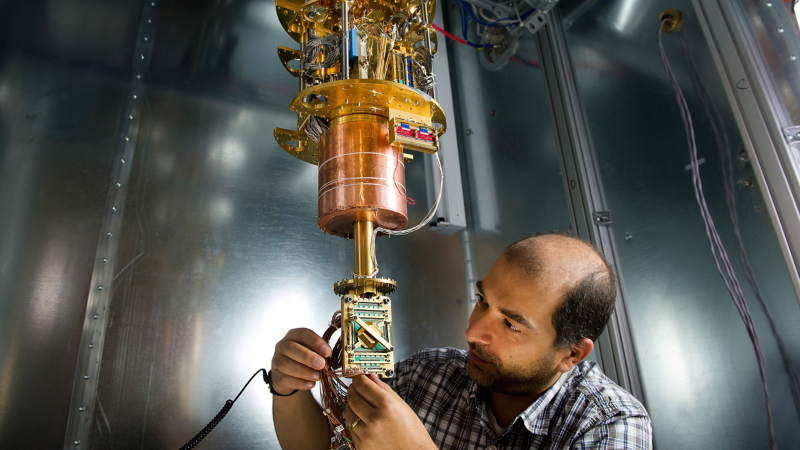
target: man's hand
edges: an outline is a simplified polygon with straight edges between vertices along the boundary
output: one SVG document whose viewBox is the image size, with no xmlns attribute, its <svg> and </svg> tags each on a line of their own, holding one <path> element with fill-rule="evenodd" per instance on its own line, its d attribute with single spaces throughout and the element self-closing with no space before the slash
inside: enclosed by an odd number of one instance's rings
<svg viewBox="0 0 800 450">
<path fill-rule="evenodd" d="M 357 418 L 361 420 L 350 430 L 356 447 L 360 450 L 404 450 L 413 449 L 432 450 L 436 448 L 427 431 L 415 412 L 386 384 L 379 380 L 377 376 L 372 374 L 368 376 L 362 375 L 355 376 L 348 390 L 345 418 L 348 424 L 352 424 Z"/>
<path fill-rule="evenodd" d="M 276 344 L 275 351 L 271 365 L 271 379 L 273 389 L 280 394 L 286 395 L 295 390 L 311 390 L 320 378 L 320 371 L 326 366 L 323 358 L 330 355 L 332 351 L 329 345 L 313 331 L 303 328 L 290 330 L 284 338 Z"/>
</svg>

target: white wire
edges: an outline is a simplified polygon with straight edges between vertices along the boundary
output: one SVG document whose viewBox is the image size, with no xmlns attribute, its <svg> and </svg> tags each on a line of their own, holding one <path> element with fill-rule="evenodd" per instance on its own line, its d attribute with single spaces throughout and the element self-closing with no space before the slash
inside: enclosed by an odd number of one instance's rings
<svg viewBox="0 0 800 450">
<path fill-rule="evenodd" d="M 440 181 L 439 188 L 435 203 L 419 224 L 411 228 L 400 230 L 391 230 L 380 227 L 375 227 L 372 237 L 372 252 L 371 256 L 375 271 L 369 275 L 370 278 L 375 276 L 379 272 L 377 260 L 375 253 L 375 243 L 378 233 L 382 233 L 390 235 L 397 235 L 401 236 L 410 234 L 428 225 L 435 215 L 440 203 L 443 189 L 443 182 L 444 178 L 443 169 L 438 153 L 433 153 L 440 173 Z"/>
<path fill-rule="evenodd" d="M 694 188 L 696 200 L 701 211 L 715 264 L 729 294 L 741 317 L 744 322 L 755 351 L 766 401 L 768 428 L 771 449 L 776 450 L 777 446 L 766 372 L 766 368 L 759 340 L 744 296 L 733 268 L 715 226 L 703 193 L 702 182 L 700 178 L 695 135 L 690 111 L 688 105 L 666 55 L 662 40 L 663 27 L 668 19 L 664 19 L 658 26 L 658 43 L 661 57 L 675 94 L 683 119 L 689 147 Z"/>
</svg>

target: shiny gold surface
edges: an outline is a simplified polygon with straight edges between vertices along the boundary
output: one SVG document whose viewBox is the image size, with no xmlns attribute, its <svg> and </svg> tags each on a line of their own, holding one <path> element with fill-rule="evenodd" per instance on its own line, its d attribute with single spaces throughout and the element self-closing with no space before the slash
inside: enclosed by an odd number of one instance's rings
<svg viewBox="0 0 800 450">
<path fill-rule="evenodd" d="M 440 105 L 428 95 L 420 91 L 402 84 L 383 80 L 368 80 L 352 79 L 329 82 L 307 88 L 296 96 L 289 108 L 293 111 L 311 114 L 329 120 L 352 114 L 371 114 L 389 118 L 389 108 L 406 113 L 427 118 L 437 129 L 438 136 L 446 131 L 446 118 Z"/>
<path fill-rule="evenodd" d="M 327 233 L 345 237 L 353 237 L 354 223 L 363 220 L 371 221 L 384 228 L 392 230 L 401 229 L 407 225 L 407 205 L 405 199 L 405 167 L 397 148 L 388 144 L 388 125 L 369 121 L 346 122 L 331 128 L 323 134 L 320 143 L 319 185 L 318 198 L 318 226 Z"/>
<path fill-rule="evenodd" d="M 334 127 L 342 123 L 352 122 L 359 121 L 364 121 L 380 123 L 388 123 L 387 118 L 381 116 L 369 114 L 354 114 L 346 116 L 340 117 L 331 121 L 329 126 Z"/>
<path fill-rule="evenodd" d="M 375 267 L 372 256 L 373 254 L 373 243 L 372 239 L 374 230 L 374 223 L 370 221 L 359 221 L 354 224 L 354 231 L 353 235 L 354 245 L 354 274 L 358 276 L 372 276 L 375 271 Z"/>
<path fill-rule="evenodd" d="M 659 24 L 666 19 L 668 20 L 662 26 L 663 31 L 668 33 L 672 33 L 678 30 L 682 26 L 683 20 L 683 15 L 681 11 L 675 8 L 668 8 L 659 15 Z"/>
</svg>

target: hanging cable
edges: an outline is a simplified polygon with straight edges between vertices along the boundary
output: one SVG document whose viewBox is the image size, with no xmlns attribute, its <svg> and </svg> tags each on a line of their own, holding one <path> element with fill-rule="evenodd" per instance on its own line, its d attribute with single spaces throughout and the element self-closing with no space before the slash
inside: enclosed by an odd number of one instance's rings
<svg viewBox="0 0 800 450">
<path fill-rule="evenodd" d="M 758 337 L 748 307 L 737 278 L 713 221 L 706 202 L 700 177 L 696 142 L 690 110 L 676 77 L 672 69 L 665 51 L 662 40 L 663 28 L 668 19 L 663 19 L 658 26 L 658 43 L 662 61 L 672 86 L 683 120 L 689 148 L 693 182 L 696 200 L 700 208 L 715 265 L 724 283 L 726 288 L 744 323 L 754 348 L 766 401 L 768 429 L 771 450 L 776 450 L 777 446 L 766 372 L 766 366 Z"/>
<path fill-rule="evenodd" d="M 746 251 L 742 235 L 737 205 L 737 195 L 734 176 L 735 162 L 730 153 L 731 147 L 724 123 L 719 112 L 707 91 L 698 74 L 697 67 L 690 51 L 690 45 L 685 34 L 679 30 L 678 34 L 693 86 L 708 117 L 720 157 L 723 176 L 723 184 L 729 216 L 732 224 L 742 266 L 749 284 L 767 319 L 783 361 L 784 368 L 787 374 L 796 411 L 800 414 L 800 380 L 795 369 L 794 363 L 765 300 L 755 276 Z"/>
<path fill-rule="evenodd" d="M 440 178 L 439 188 L 435 203 L 419 224 L 411 228 L 400 230 L 391 230 L 380 227 L 375 227 L 372 238 L 372 253 L 371 255 L 372 261 L 375 267 L 375 271 L 368 277 L 373 277 L 379 272 L 377 260 L 375 253 L 375 241 L 379 233 L 383 233 L 389 235 L 397 235 L 401 236 L 410 234 L 429 224 L 435 215 L 440 203 L 443 189 L 443 182 L 444 176 L 441 162 L 438 152 L 433 154 L 439 170 Z"/>
</svg>

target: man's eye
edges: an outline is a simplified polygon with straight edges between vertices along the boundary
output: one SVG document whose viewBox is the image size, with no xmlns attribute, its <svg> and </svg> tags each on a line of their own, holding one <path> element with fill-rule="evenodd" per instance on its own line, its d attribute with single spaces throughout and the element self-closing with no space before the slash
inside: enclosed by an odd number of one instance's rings
<svg viewBox="0 0 800 450">
<path fill-rule="evenodd" d="M 508 328 L 512 330 L 517 332 L 521 331 L 510 322 L 511 321 L 505 320 Z"/>
<path fill-rule="evenodd" d="M 481 295 L 477 295 L 476 298 L 476 302 L 479 303 L 486 303 L 486 301 Z"/>
</svg>

